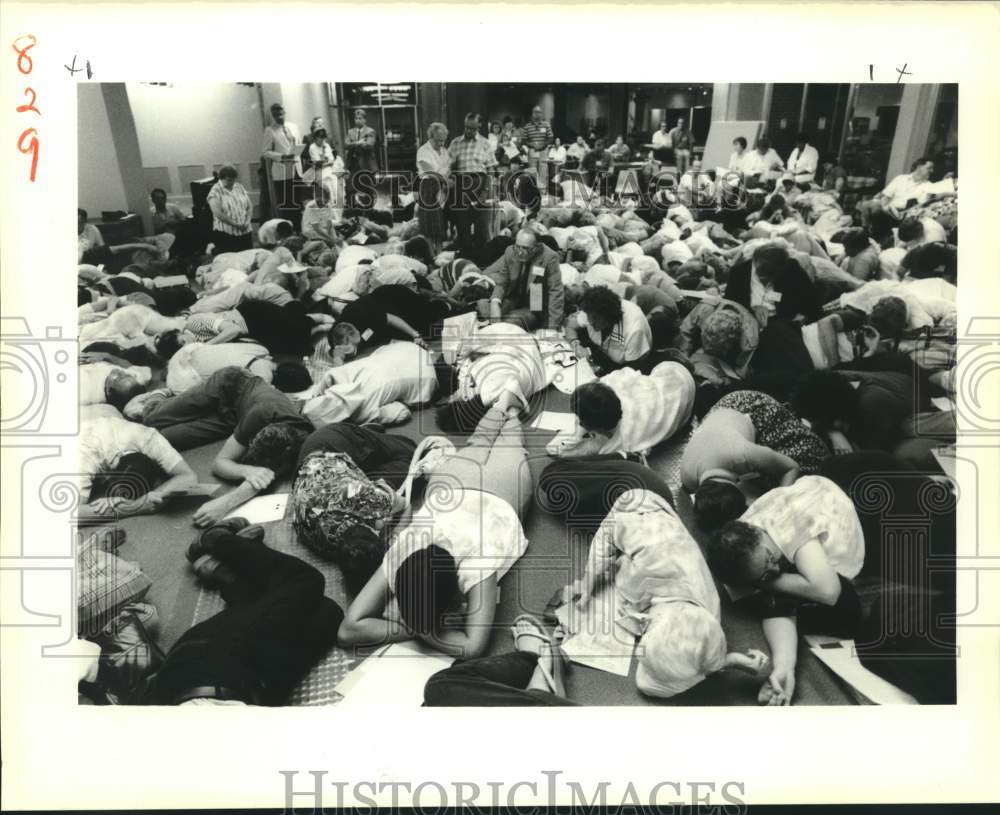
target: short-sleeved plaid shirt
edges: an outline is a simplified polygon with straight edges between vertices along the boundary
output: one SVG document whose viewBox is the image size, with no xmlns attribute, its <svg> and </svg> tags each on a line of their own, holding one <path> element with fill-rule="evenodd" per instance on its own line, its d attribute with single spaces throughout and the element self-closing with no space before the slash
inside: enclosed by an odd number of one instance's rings
<svg viewBox="0 0 1000 815">
<path fill-rule="evenodd" d="M 488 140 L 477 133 L 474 139 L 466 140 L 464 136 L 455 138 L 451 143 L 449 150 L 452 161 L 452 172 L 484 172 L 496 166 L 497 160 Z"/>
</svg>

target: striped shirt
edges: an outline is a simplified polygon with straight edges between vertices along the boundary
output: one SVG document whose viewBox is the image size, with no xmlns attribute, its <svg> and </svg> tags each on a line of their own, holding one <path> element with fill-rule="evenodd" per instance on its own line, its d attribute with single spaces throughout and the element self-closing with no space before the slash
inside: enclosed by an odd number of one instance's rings
<svg viewBox="0 0 1000 815">
<path fill-rule="evenodd" d="M 185 331 L 191 334 L 197 341 L 207 342 L 216 337 L 222 330 L 225 323 L 235 323 L 240 329 L 242 334 L 246 335 L 248 331 L 246 324 L 240 312 L 234 309 L 229 311 L 191 314 L 187 319 L 185 325 Z"/>
<path fill-rule="evenodd" d="M 235 182 L 232 189 L 227 189 L 221 180 L 212 187 L 207 198 L 210 205 L 213 200 L 217 202 L 222 213 L 228 220 L 246 224 L 243 228 L 237 227 L 213 217 L 213 229 L 226 234 L 239 236 L 247 234 L 252 231 L 249 225 L 252 212 L 252 204 L 246 190 L 240 182 Z"/>
<path fill-rule="evenodd" d="M 530 120 L 522 129 L 523 141 L 528 148 L 534 150 L 541 150 L 545 148 L 554 141 L 551 125 L 548 121 L 543 121 L 536 123 Z"/>
<path fill-rule="evenodd" d="M 452 161 L 452 171 L 457 172 L 484 172 L 496 166 L 497 160 L 488 140 L 477 133 L 473 139 L 467 140 L 464 136 L 455 138 L 451 143 L 448 151 Z"/>
</svg>

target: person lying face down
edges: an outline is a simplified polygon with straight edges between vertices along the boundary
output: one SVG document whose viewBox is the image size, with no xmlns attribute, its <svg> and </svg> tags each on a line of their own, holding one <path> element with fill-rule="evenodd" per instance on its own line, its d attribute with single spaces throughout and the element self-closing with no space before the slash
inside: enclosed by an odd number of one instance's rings
<svg viewBox="0 0 1000 815">
<path fill-rule="evenodd" d="M 668 361 L 658 364 L 647 377 L 630 368 L 623 368 L 577 388 L 571 396 L 571 408 L 578 421 L 577 430 L 560 432 L 547 446 L 548 455 L 565 458 L 620 452 L 627 453 L 644 453 L 657 444 L 672 436 L 691 419 L 696 391 L 694 379 L 686 367 L 678 363 Z"/>
<path fill-rule="evenodd" d="M 197 483 L 196 476 L 177 451 L 155 430 L 128 422 L 121 418 L 106 417 L 87 420 L 81 423 L 80 444 L 80 473 L 77 484 L 81 501 L 80 518 L 117 517 L 154 513 L 162 506 L 164 499 Z"/>
<path fill-rule="evenodd" d="M 763 630 L 772 654 L 774 670 L 769 684 L 763 687 L 759 701 L 768 704 L 790 704 L 794 693 L 798 630 L 844 637 L 855 637 L 861 622 L 861 605 L 850 581 L 860 573 L 865 559 L 865 539 L 853 501 L 831 480 L 818 476 L 804 476 L 790 486 L 775 488 L 761 497 L 737 520 L 727 522 L 709 539 L 708 562 L 714 575 L 735 590 L 742 591 L 747 602 L 762 618 Z"/>
<path fill-rule="evenodd" d="M 665 498 L 645 490 L 630 490 L 621 494 L 593 539 L 584 575 L 563 590 L 563 598 L 574 603 L 583 614 L 605 581 L 613 581 L 619 623 L 632 634 L 639 637 L 639 661 L 636 676 L 637 687 L 645 695 L 668 698 L 688 690 L 710 674 L 731 666 L 761 673 L 768 661 L 762 652 L 729 653 L 721 624 L 720 602 L 711 574 L 698 546 Z"/>
<path fill-rule="evenodd" d="M 499 581 L 526 550 L 528 542 L 521 523 L 532 502 L 534 487 L 516 406 L 503 399 L 482 420 L 465 448 L 430 466 L 423 507 L 395 537 L 380 568 L 350 606 L 337 638 L 342 646 L 379 644 L 416 637 L 441 650 L 467 659 L 482 654 L 489 644 L 496 607 Z M 465 605 L 466 613 L 460 617 L 451 616 Z"/>
<path fill-rule="evenodd" d="M 339 340 L 349 340 L 352 346 L 363 344 L 369 347 L 385 343 L 392 339 L 402 339 L 409 340 L 423 348 L 427 348 L 426 338 L 431 337 L 434 327 L 451 313 L 451 306 L 443 300 L 432 300 L 404 285 L 392 284 L 378 286 L 352 301 L 346 302 L 334 299 L 330 301 L 332 310 L 338 315 L 338 322 L 330 337 L 332 347 L 336 349 Z"/>
<path fill-rule="evenodd" d="M 438 409 L 436 416 L 439 427 L 446 432 L 467 432 L 474 428 L 490 408 L 503 399 L 508 399 L 522 409 L 526 409 L 532 396 L 545 388 L 547 381 L 544 364 L 538 343 L 534 336 L 520 327 L 510 323 L 496 323 L 479 329 L 461 341 L 454 366 L 438 363 L 440 395 L 450 394 L 449 401 Z"/>
</svg>

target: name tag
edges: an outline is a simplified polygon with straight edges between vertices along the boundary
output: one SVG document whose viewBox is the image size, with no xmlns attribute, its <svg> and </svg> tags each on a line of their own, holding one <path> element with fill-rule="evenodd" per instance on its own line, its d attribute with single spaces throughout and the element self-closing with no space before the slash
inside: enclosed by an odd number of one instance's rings
<svg viewBox="0 0 1000 815">
<path fill-rule="evenodd" d="M 765 300 L 772 303 L 777 303 L 781 301 L 782 297 L 782 293 L 775 291 L 769 291 L 765 293 Z"/>
<path fill-rule="evenodd" d="M 544 278 L 544 267 L 536 265 L 532 267 L 531 281 L 529 287 L 529 311 L 541 311 L 543 308 L 543 288 L 542 281 Z"/>
<path fill-rule="evenodd" d="M 373 335 L 373 330 L 369 328 L 362 332 L 360 336 L 363 341 L 367 342 Z"/>
<path fill-rule="evenodd" d="M 543 266 L 538 265 L 534 265 L 532 268 L 532 277 L 536 279 L 540 279 L 544 278 L 545 271 Z"/>
</svg>

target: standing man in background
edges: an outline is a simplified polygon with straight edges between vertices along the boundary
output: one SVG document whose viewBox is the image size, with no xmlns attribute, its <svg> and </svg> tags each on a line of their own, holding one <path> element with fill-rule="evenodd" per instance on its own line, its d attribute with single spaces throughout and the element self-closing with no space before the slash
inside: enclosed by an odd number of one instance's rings
<svg viewBox="0 0 1000 815">
<path fill-rule="evenodd" d="M 453 195 L 451 207 L 453 222 L 456 228 L 458 245 L 465 250 L 483 246 L 490 238 L 490 226 L 493 213 L 493 204 L 488 201 L 491 197 L 493 172 L 497 166 L 497 160 L 488 139 L 480 135 L 480 117 L 478 113 L 468 113 L 465 118 L 463 135 L 454 139 L 449 146 L 449 154 L 451 162 Z"/>
<path fill-rule="evenodd" d="M 539 188 L 544 196 L 548 191 L 548 147 L 554 143 L 554 135 L 549 121 L 545 120 L 540 106 L 535 106 L 532 111 L 531 120 L 522 129 L 523 141 L 528 150 L 528 167 L 536 171 Z"/>
<path fill-rule="evenodd" d="M 299 224 L 301 216 L 294 194 L 295 184 L 301 175 L 301 163 L 302 141 L 298 127 L 294 123 L 286 122 L 284 107 L 279 103 L 273 103 L 270 109 L 273 124 L 264 131 L 262 154 L 269 163 L 269 172 L 275 197 L 272 208 L 272 214 L 276 217 L 282 217 L 292 221 L 295 225 Z"/>
<path fill-rule="evenodd" d="M 368 126 L 366 113 L 362 108 L 354 111 L 354 126 L 348 130 L 345 142 L 347 177 L 346 191 L 349 206 L 355 208 L 370 209 L 374 205 L 375 175 L 378 170 L 378 162 L 376 152 L 376 131 Z M 360 185 L 362 190 L 369 190 L 366 196 L 370 201 L 359 203 L 357 173 L 370 174 L 371 178 Z"/>
<path fill-rule="evenodd" d="M 670 131 L 669 135 L 674 154 L 678 175 L 683 176 L 686 172 L 690 164 L 691 151 L 694 145 L 692 134 L 688 129 L 686 120 L 680 117 L 677 121 L 677 126 Z"/>
</svg>

